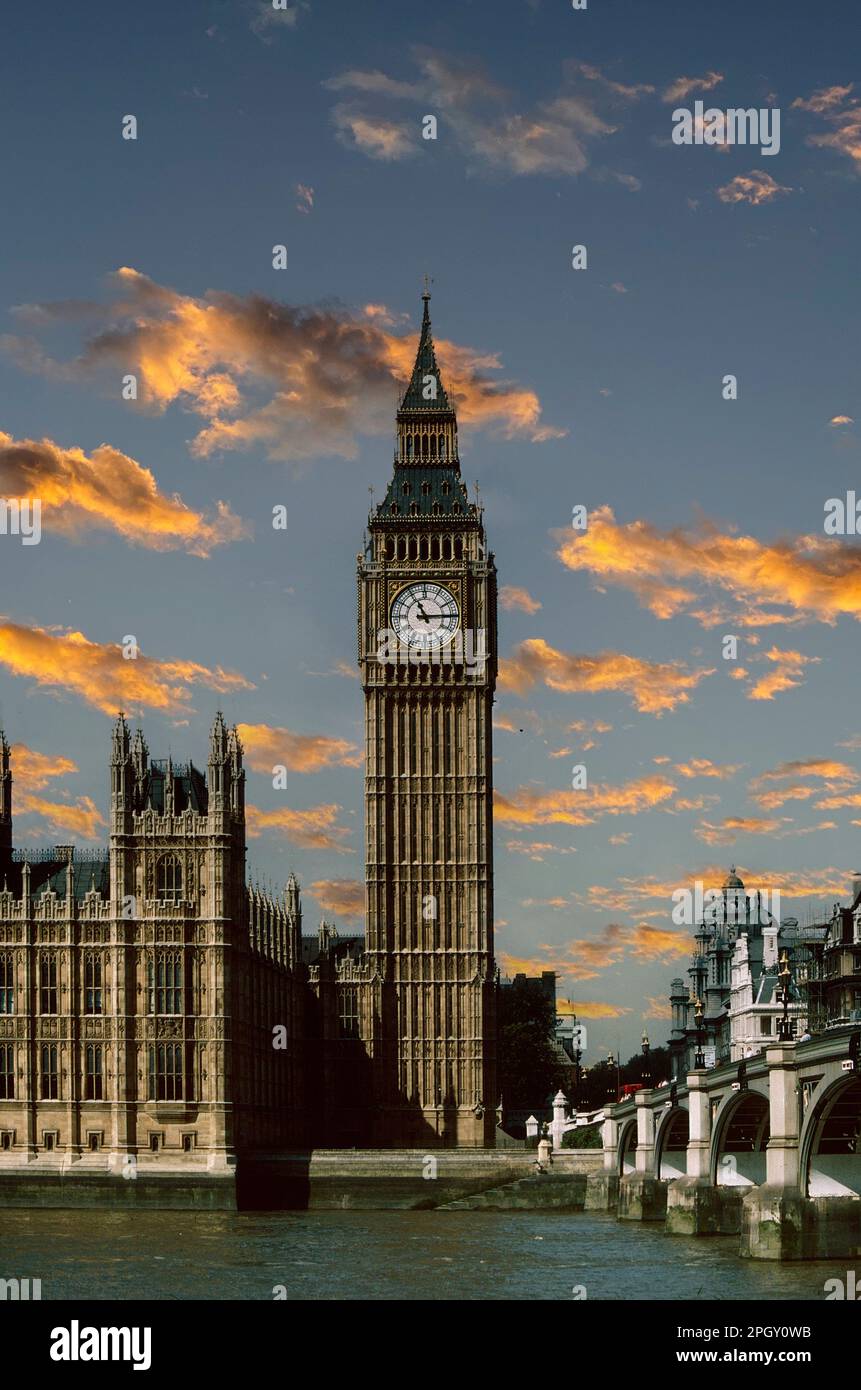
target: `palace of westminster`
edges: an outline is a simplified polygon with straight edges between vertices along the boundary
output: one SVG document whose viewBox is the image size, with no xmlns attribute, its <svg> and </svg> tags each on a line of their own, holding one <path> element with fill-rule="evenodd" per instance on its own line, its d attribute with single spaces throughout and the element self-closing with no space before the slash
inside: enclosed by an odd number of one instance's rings
<svg viewBox="0 0 861 1390">
<path fill-rule="evenodd" d="M 427 292 L 416 365 L 398 411 L 395 468 L 385 498 L 369 517 L 367 543 L 358 565 L 358 655 L 365 709 L 366 938 L 342 938 L 323 925 L 318 938 L 303 938 L 299 885 L 292 874 L 282 900 L 247 886 L 243 747 L 219 714 L 212 726 L 207 769 L 151 759 L 143 736 L 118 716 L 110 745 L 110 830 L 108 850 L 81 853 L 68 845 L 33 852 L 12 846 L 14 764 L 4 734 L 0 741 L 0 1166 L 74 1161 L 76 1167 L 117 1171 L 129 1164 L 229 1171 L 242 1156 L 315 1146 L 493 1147 L 496 1122 L 491 716 L 496 670 L 496 577 L 478 506 L 469 500 L 460 475 L 456 418 L 435 363 Z M 407 662 L 378 659 L 380 634 L 389 631 L 411 654 Z M 465 665 L 460 633 L 481 633 L 486 661 Z"/>
<path fill-rule="evenodd" d="M 119 715 L 110 738 L 110 846 L 83 854 L 69 845 L 33 851 L 12 847 L 14 761 L 4 734 L 0 745 L 0 1172 L 54 1170 L 130 1175 L 135 1171 L 232 1174 L 244 1157 L 326 1148 L 493 1148 L 497 1139 L 496 1007 L 498 983 L 493 954 L 492 709 L 496 675 L 496 573 L 478 505 L 470 501 L 460 475 L 456 418 L 434 358 L 427 291 L 416 363 L 398 412 L 394 472 L 383 501 L 372 511 L 358 569 L 358 655 L 365 709 L 366 935 L 341 938 L 325 921 L 316 937 L 303 937 L 299 884 L 292 873 L 280 900 L 247 885 L 243 747 L 219 714 L 212 725 L 207 769 L 151 759 L 143 736 Z M 772 920 L 733 872 L 697 932 L 689 983 L 673 981 L 671 1054 L 674 1073 L 683 1076 L 707 1045 L 717 1061 L 747 1057 L 775 1034 L 782 1010 L 802 1030 L 861 1019 L 861 877 L 852 904 L 819 928 Z M 793 992 L 782 999 L 781 948 L 792 956 Z"/>
</svg>

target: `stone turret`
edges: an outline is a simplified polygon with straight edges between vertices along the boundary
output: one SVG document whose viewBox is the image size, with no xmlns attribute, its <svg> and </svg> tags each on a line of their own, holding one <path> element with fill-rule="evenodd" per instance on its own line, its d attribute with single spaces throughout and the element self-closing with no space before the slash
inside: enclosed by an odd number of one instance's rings
<svg viewBox="0 0 861 1390">
<path fill-rule="evenodd" d="M 0 729 L 0 873 L 5 877 L 11 862 L 12 840 L 12 779 L 10 749 L 4 732 Z"/>
</svg>

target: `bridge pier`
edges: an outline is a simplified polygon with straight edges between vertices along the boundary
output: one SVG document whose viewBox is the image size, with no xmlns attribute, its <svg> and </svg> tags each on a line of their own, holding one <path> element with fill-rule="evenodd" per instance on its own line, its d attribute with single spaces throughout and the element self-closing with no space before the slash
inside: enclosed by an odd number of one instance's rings
<svg viewBox="0 0 861 1390">
<path fill-rule="evenodd" d="M 655 1128 L 654 1091 L 645 1089 L 636 1093 L 637 1148 L 635 1152 L 635 1172 L 621 1176 L 618 1192 L 618 1216 L 620 1220 L 659 1221 L 665 1220 L 667 1203 L 667 1184 L 658 1180 L 655 1170 Z"/>
<path fill-rule="evenodd" d="M 605 1118 L 602 1128 L 603 1158 L 603 1168 L 600 1172 L 588 1174 L 584 1202 L 584 1210 L 609 1211 L 617 1210 L 620 1178 L 618 1169 L 619 1159 L 619 1123 L 608 1106 L 605 1110 Z"/>
<path fill-rule="evenodd" d="M 705 1071 L 696 1071 L 687 1075 L 689 1123 L 689 1136 L 686 1159 L 686 1176 L 669 1181 L 667 1189 L 666 1232 L 675 1235 L 701 1235 L 718 1234 L 721 1230 L 721 1202 L 718 1190 L 712 1183 L 710 1155 L 711 1151 L 711 1111 L 707 1087 L 709 1074 Z"/>
<path fill-rule="evenodd" d="M 740 1253 L 751 1258 L 767 1260 L 788 1260 L 810 1258 L 815 1222 L 813 1206 L 800 1191 L 799 1146 L 801 1112 L 796 1075 L 796 1047 L 794 1043 L 784 1043 L 766 1049 L 766 1064 L 768 1068 L 770 1136 L 766 1147 L 766 1182 L 750 1191 L 743 1199 L 742 1208 Z"/>
</svg>

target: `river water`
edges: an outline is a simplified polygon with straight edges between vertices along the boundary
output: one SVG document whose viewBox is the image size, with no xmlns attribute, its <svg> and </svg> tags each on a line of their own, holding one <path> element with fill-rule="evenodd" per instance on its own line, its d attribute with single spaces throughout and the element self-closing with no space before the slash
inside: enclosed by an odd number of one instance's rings
<svg viewBox="0 0 861 1390">
<path fill-rule="evenodd" d="M 611 1214 L 541 1212 L 436 1212 L 432 1211 L 227 1213 L 0 1210 L 0 1278 L 41 1278 L 43 1300 L 272 1300 L 279 1286 L 288 1300 L 572 1300 L 580 1287 L 589 1300 L 823 1300 L 825 1280 L 843 1274 L 845 1261 L 781 1265 L 740 1259 L 737 1237 L 686 1238 L 665 1236 L 661 1225 L 617 1222 Z"/>
</svg>

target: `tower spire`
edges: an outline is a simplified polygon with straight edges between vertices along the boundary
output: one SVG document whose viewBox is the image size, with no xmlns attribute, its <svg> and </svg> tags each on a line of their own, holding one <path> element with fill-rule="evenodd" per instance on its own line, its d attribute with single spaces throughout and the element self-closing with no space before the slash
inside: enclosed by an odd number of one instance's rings
<svg viewBox="0 0 861 1390">
<path fill-rule="evenodd" d="M 422 295 L 423 311 L 420 338 L 415 363 L 409 384 L 400 405 L 399 416 L 404 412 L 420 411 L 423 415 L 434 413 L 453 415 L 453 411 L 441 379 L 432 336 L 429 306 L 431 295 L 428 286 L 428 277 L 425 275 L 425 288 Z"/>
</svg>

